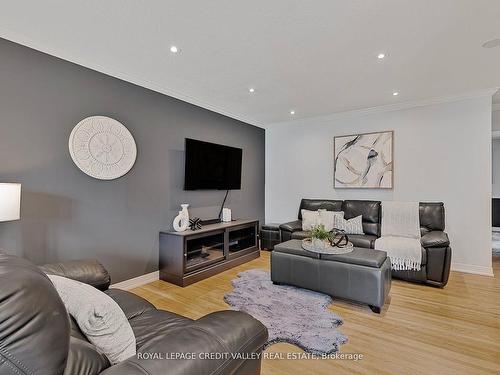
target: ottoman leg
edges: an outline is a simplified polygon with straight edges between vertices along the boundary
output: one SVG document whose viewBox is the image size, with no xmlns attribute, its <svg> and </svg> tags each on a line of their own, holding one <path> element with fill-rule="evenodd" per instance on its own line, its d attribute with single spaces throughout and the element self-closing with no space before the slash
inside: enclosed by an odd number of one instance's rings
<svg viewBox="0 0 500 375">
<path fill-rule="evenodd" d="M 382 308 L 371 305 L 369 305 L 369 306 L 372 311 L 373 312 L 379 314 L 381 313 L 381 309 Z"/>
</svg>

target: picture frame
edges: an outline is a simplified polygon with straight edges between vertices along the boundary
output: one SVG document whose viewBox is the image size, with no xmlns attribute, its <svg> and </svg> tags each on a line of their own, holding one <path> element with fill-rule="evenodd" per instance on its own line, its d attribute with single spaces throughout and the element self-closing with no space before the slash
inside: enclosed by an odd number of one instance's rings
<svg viewBox="0 0 500 375">
<path fill-rule="evenodd" d="M 370 189 L 392 189 L 394 185 L 394 130 L 388 130 L 386 131 L 374 132 L 337 136 L 334 137 L 333 162 L 334 160 L 333 181 L 335 189 L 353 188 Z"/>
</svg>

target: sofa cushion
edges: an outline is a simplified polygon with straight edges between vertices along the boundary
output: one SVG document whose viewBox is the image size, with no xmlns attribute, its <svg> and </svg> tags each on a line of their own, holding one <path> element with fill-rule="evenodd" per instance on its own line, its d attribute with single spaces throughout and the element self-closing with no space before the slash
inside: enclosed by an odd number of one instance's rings
<svg viewBox="0 0 500 375">
<path fill-rule="evenodd" d="M 200 330 L 209 333 L 215 338 L 224 343 L 225 347 L 229 349 L 230 352 L 235 353 L 255 352 L 261 349 L 263 344 L 268 338 L 268 332 L 265 326 L 255 318 L 244 312 L 227 310 L 208 314 L 197 320 L 193 326 Z M 241 338 L 246 338 L 242 343 Z"/>
<path fill-rule="evenodd" d="M 87 339 L 83 333 L 78 326 L 77 322 L 75 320 L 72 316 L 69 316 L 70 322 L 70 336 L 76 338 L 86 341 L 88 341 Z"/>
<path fill-rule="evenodd" d="M 102 264 L 100 264 L 97 260 L 91 259 L 86 260 L 77 260 L 67 261 L 59 263 L 47 264 L 40 267 L 46 274 L 56 275 L 79 281 L 83 283 L 91 285 L 100 290 L 104 290 L 108 289 L 111 280 L 109 274 Z"/>
<path fill-rule="evenodd" d="M 105 293 L 111 297 L 120 307 L 123 311 L 128 320 L 133 318 L 138 315 L 142 314 L 147 311 L 156 310 L 155 306 L 149 302 L 142 298 L 130 292 L 124 290 L 118 289 L 108 289 Z"/>
<path fill-rule="evenodd" d="M 344 219 L 350 219 L 355 217 L 361 215 L 363 219 L 363 231 L 365 234 L 376 235 L 376 236 L 380 235 L 380 211 L 381 201 L 350 200 L 345 200 L 342 205 L 342 211 L 344 211 Z"/>
<path fill-rule="evenodd" d="M 330 211 L 342 211 L 342 200 L 334 200 L 312 199 L 302 199 L 299 208 L 298 219 L 301 220 L 302 218 L 301 214 L 301 210 L 304 209 L 312 211 L 316 211 L 320 209 L 324 209 Z"/>
<path fill-rule="evenodd" d="M 357 234 L 359 235 L 348 235 L 348 238 L 350 242 L 352 242 L 355 247 L 368 248 L 372 248 L 374 247 L 374 243 L 375 241 L 378 237 L 374 235 L 369 235 L 365 234 L 361 235 Z"/>
<path fill-rule="evenodd" d="M 419 214 L 421 231 L 422 235 L 429 231 L 444 231 L 445 227 L 445 219 L 444 204 L 441 202 L 421 202 L 419 205 Z"/>
<path fill-rule="evenodd" d="M 101 375 L 150 374 L 211 374 L 215 375 L 247 373 L 240 370 L 255 353 L 259 353 L 268 337 L 266 327 L 248 314 L 238 311 L 217 311 L 189 324 L 181 329 L 174 329 L 166 332 L 158 331 L 154 340 L 150 340 L 140 349 L 138 353 L 158 353 L 171 355 L 175 353 L 186 354 L 185 357 L 174 360 L 156 359 L 143 359 L 136 356 L 106 370 Z M 221 355 L 213 359 L 203 359 L 197 356 L 198 352 L 204 355 L 207 353 L 233 353 L 236 355 Z M 259 374 L 260 366 L 250 367 L 248 374 Z M 194 360 L 188 356 L 194 352 Z"/>
<path fill-rule="evenodd" d="M 64 375 L 71 375 L 75 374 L 82 375 L 91 375 L 98 374 L 110 366 L 109 361 L 106 356 L 97 349 L 94 345 L 89 342 L 78 326 L 73 317 L 69 316 L 70 324 L 70 340 L 68 356 Z"/>
<path fill-rule="evenodd" d="M 129 321 L 136 338 L 137 348 L 139 349 L 146 344 L 157 337 L 160 334 L 167 334 L 178 328 L 184 327 L 194 322 L 190 319 L 167 311 L 153 309 L 155 310 L 149 310 L 137 315 Z"/>
<path fill-rule="evenodd" d="M 64 375 L 93 375 L 98 374 L 110 367 L 110 363 L 104 354 L 99 351 L 96 347 L 85 339 L 80 339 L 75 337 L 71 337 L 66 366 L 64 373 Z"/>
<path fill-rule="evenodd" d="M 425 234 L 421 237 L 421 242 L 422 246 L 426 248 L 431 247 L 445 247 L 449 246 L 450 242 L 448 236 L 445 232 L 439 231 L 432 231 Z"/>
<path fill-rule="evenodd" d="M 1 350 L 0 361 L 0 374 L 23 374 L 27 373 L 39 375 L 62 375 L 65 367 L 70 338 L 70 331 L 68 315 L 63 303 L 47 276 L 35 265 L 27 260 L 6 254 L 0 254 L 0 346 Z"/>
<path fill-rule="evenodd" d="M 266 223 L 268 224 L 263 224 L 261 227 L 262 230 L 273 231 L 279 231 L 280 224 L 274 223 Z"/>
<path fill-rule="evenodd" d="M 304 239 L 310 237 L 310 232 L 308 231 L 296 231 L 292 233 L 291 236 L 292 239 Z"/>
<path fill-rule="evenodd" d="M 302 221 L 300 220 L 295 220 L 295 221 L 284 223 L 279 226 L 280 230 L 288 232 L 292 232 L 299 231 L 302 229 Z"/>
</svg>

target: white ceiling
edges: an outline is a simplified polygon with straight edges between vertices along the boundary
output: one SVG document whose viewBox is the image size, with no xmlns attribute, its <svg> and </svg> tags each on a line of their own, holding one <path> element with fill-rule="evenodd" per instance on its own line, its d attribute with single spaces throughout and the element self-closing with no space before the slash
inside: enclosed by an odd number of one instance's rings
<svg viewBox="0 0 500 375">
<path fill-rule="evenodd" d="M 486 41 L 500 37 L 500 0 L 329 0 L 176 1 L 96 0 L 74 1 L 62 0 L 2 1 L 0 16 L 0 36 L 94 69 L 257 125 L 266 125 L 291 119 L 290 110 L 296 110 L 295 119 L 435 97 L 453 95 L 475 90 L 500 86 L 500 48 L 486 49 L 480 46 Z M 183 50 L 177 55 L 172 55 L 168 50 L 173 43 Z M 388 55 L 382 62 L 377 59 L 379 51 Z M 248 87 L 255 87 L 255 94 L 248 93 Z M 401 95 L 394 97 L 392 91 L 399 91 Z"/>
</svg>

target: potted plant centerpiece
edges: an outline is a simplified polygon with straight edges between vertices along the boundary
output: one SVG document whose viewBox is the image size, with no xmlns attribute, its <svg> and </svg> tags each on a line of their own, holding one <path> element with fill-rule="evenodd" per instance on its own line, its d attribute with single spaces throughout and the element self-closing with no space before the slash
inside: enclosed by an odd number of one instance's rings
<svg viewBox="0 0 500 375">
<path fill-rule="evenodd" d="M 318 249 L 325 249 L 331 246 L 331 239 L 332 233 L 326 230 L 324 224 L 320 224 L 313 227 L 310 232 L 312 246 Z"/>
<path fill-rule="evenodd" d="M 343 254 L 351 252 L 354 248 L 352 243 L 349 241 L 347 236 L 344 231 L 340 230 L 334 228 L 332 232 L 325 229 L 324 225 L 320 224 L 311 228 L 309 232 L 310 237 L 302 240 L 302 248 L 308 251 L 325 254 Z"/>
</svg>

